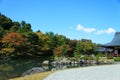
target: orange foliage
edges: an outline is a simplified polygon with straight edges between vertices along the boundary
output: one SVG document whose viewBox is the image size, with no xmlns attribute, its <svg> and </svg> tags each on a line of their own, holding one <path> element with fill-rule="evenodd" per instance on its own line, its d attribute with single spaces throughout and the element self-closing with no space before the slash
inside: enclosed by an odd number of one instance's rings
<svg viewBox="0 0 120 80">
<path fill-rule="evenodd" d="M 5 36 L 3 37 L 2 42 L 3 43 L 11 44 L 15 46 L 19 46 L 23 44 L 25 41 L 25 40 L 22 36 L 21 34 L 14 32 L 10 32 L 12 33 L 9 33 Z"/>
<path fill-rule="evenodd" d="M 55 50 L 54 54 L 58 56 L 62 55 L 62 46 L 57 46 L 55 49 Z"/>
<path fill-rule="evenodd" d="M 72 49 L 68 43 L 66 46 L 67 47 L 67 51 L 71 51 Z"/>
</svg>

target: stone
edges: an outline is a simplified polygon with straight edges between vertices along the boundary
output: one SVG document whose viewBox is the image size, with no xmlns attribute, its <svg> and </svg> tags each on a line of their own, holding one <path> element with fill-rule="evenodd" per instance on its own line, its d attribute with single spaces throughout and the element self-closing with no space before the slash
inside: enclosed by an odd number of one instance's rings
<svg viewBox="0 0 120 80">
<path fill-rule="evenodd" d="M 39 67 L 35 67 L 26 71 L 22 74 L 22 77 L 31 75 L 32 74 L 43 72 L 45 72 L 45 70 L 43 68 Z"/>
<path fill-rule="evenodd" d="M 45 65 L 49 65 L 49 61 L 47 60 L 45 60 L 45 62 L 44 60 L 42 64 Z"/>
</svg>

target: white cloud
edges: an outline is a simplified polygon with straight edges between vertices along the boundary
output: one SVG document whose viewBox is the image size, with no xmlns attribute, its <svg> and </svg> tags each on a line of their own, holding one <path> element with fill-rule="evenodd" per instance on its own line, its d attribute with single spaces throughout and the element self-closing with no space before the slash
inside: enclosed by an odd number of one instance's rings
<svg viewBox="0 0 120 80">
<path fill-rule="evenodd" d="M 103 30 L 98 30 L 95 28 L 87 28 L 83 26 L 80 24 L 78 24 L 76 29 L 79 31 L 83 31 L 87 33 L 90 33 L 95 32 L 95 34 L 109 34 L 117 32 L 116 31 L 116 30 L 110 27 L 110 28 Z"/>
<path fill-rule="evenodd" d="M 116 32 L 116 30 L 112 28 L 109 28 L 105 30 L 99 30 L 95 33 L 98 34 L 104 34 L 105 33 L 110 34 Z"/>
<path fill-rule="evenodd" d="M 108 34 L 116 32 L 116 30 L 112 28 L 109 28 L 106 30 L 106 34 L 107 32 Z"/>
<path fill-rule="evenodd" d="M 94 28 L 88 28 L 81 26 L 83 25 L 78 24 L 76 29 L 79 31 L 83 31 L 89 33 L 96 31 L 96 29 Z"/>
</svg>

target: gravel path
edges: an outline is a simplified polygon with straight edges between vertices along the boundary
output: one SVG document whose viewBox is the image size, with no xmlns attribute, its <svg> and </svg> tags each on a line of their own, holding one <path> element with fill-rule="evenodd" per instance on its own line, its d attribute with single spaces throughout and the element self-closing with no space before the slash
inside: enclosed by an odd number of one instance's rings
<svg viewBox="0 0 120 80">
<path fill-rule="evenodd" d="M 111 65 L 99 66 L 95 66 L 82 68 L 78 68 L 65 70 L 58 71 L 50 75 L 46 78 L 43 80 L 120 80 L 120 64 L 114 64 L 116 65 Z"/>
</svg>

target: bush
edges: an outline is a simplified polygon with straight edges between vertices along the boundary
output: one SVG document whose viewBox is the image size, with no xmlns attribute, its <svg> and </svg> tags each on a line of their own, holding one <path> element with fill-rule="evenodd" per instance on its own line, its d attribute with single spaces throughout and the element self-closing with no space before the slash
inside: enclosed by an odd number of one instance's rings
<svg viewBox="0 0 120 80">
<path fill-rule="evenodd" d="M 74 51 L 74 56 L 77 60 L 78 59 L 81 57 L 81 53 L 75 52 Z"/>
<path fill-rule="evenodd" d="M 115 56 L 114 61 L 116 61 L 120 62 L 120 57 L 116 57 Z"/>
<path fill-rule="evenodd" d="M 94 57 L 90 55 L 84 55 L 86 56 L 82 57 L 82 59 L 89 60 L 94 60 Z"/>
<path fill-rule="evenodd" d="M 109 52 L 107 55 L 107 59 L 113 59 L 113 57 Z"/>
<path fill-rule="evenodd" d="M 104 55 L 104 53 L 100 52 L 95 56 L 99 58 L 99 57 L 103 57 Z"/>
</svg>

